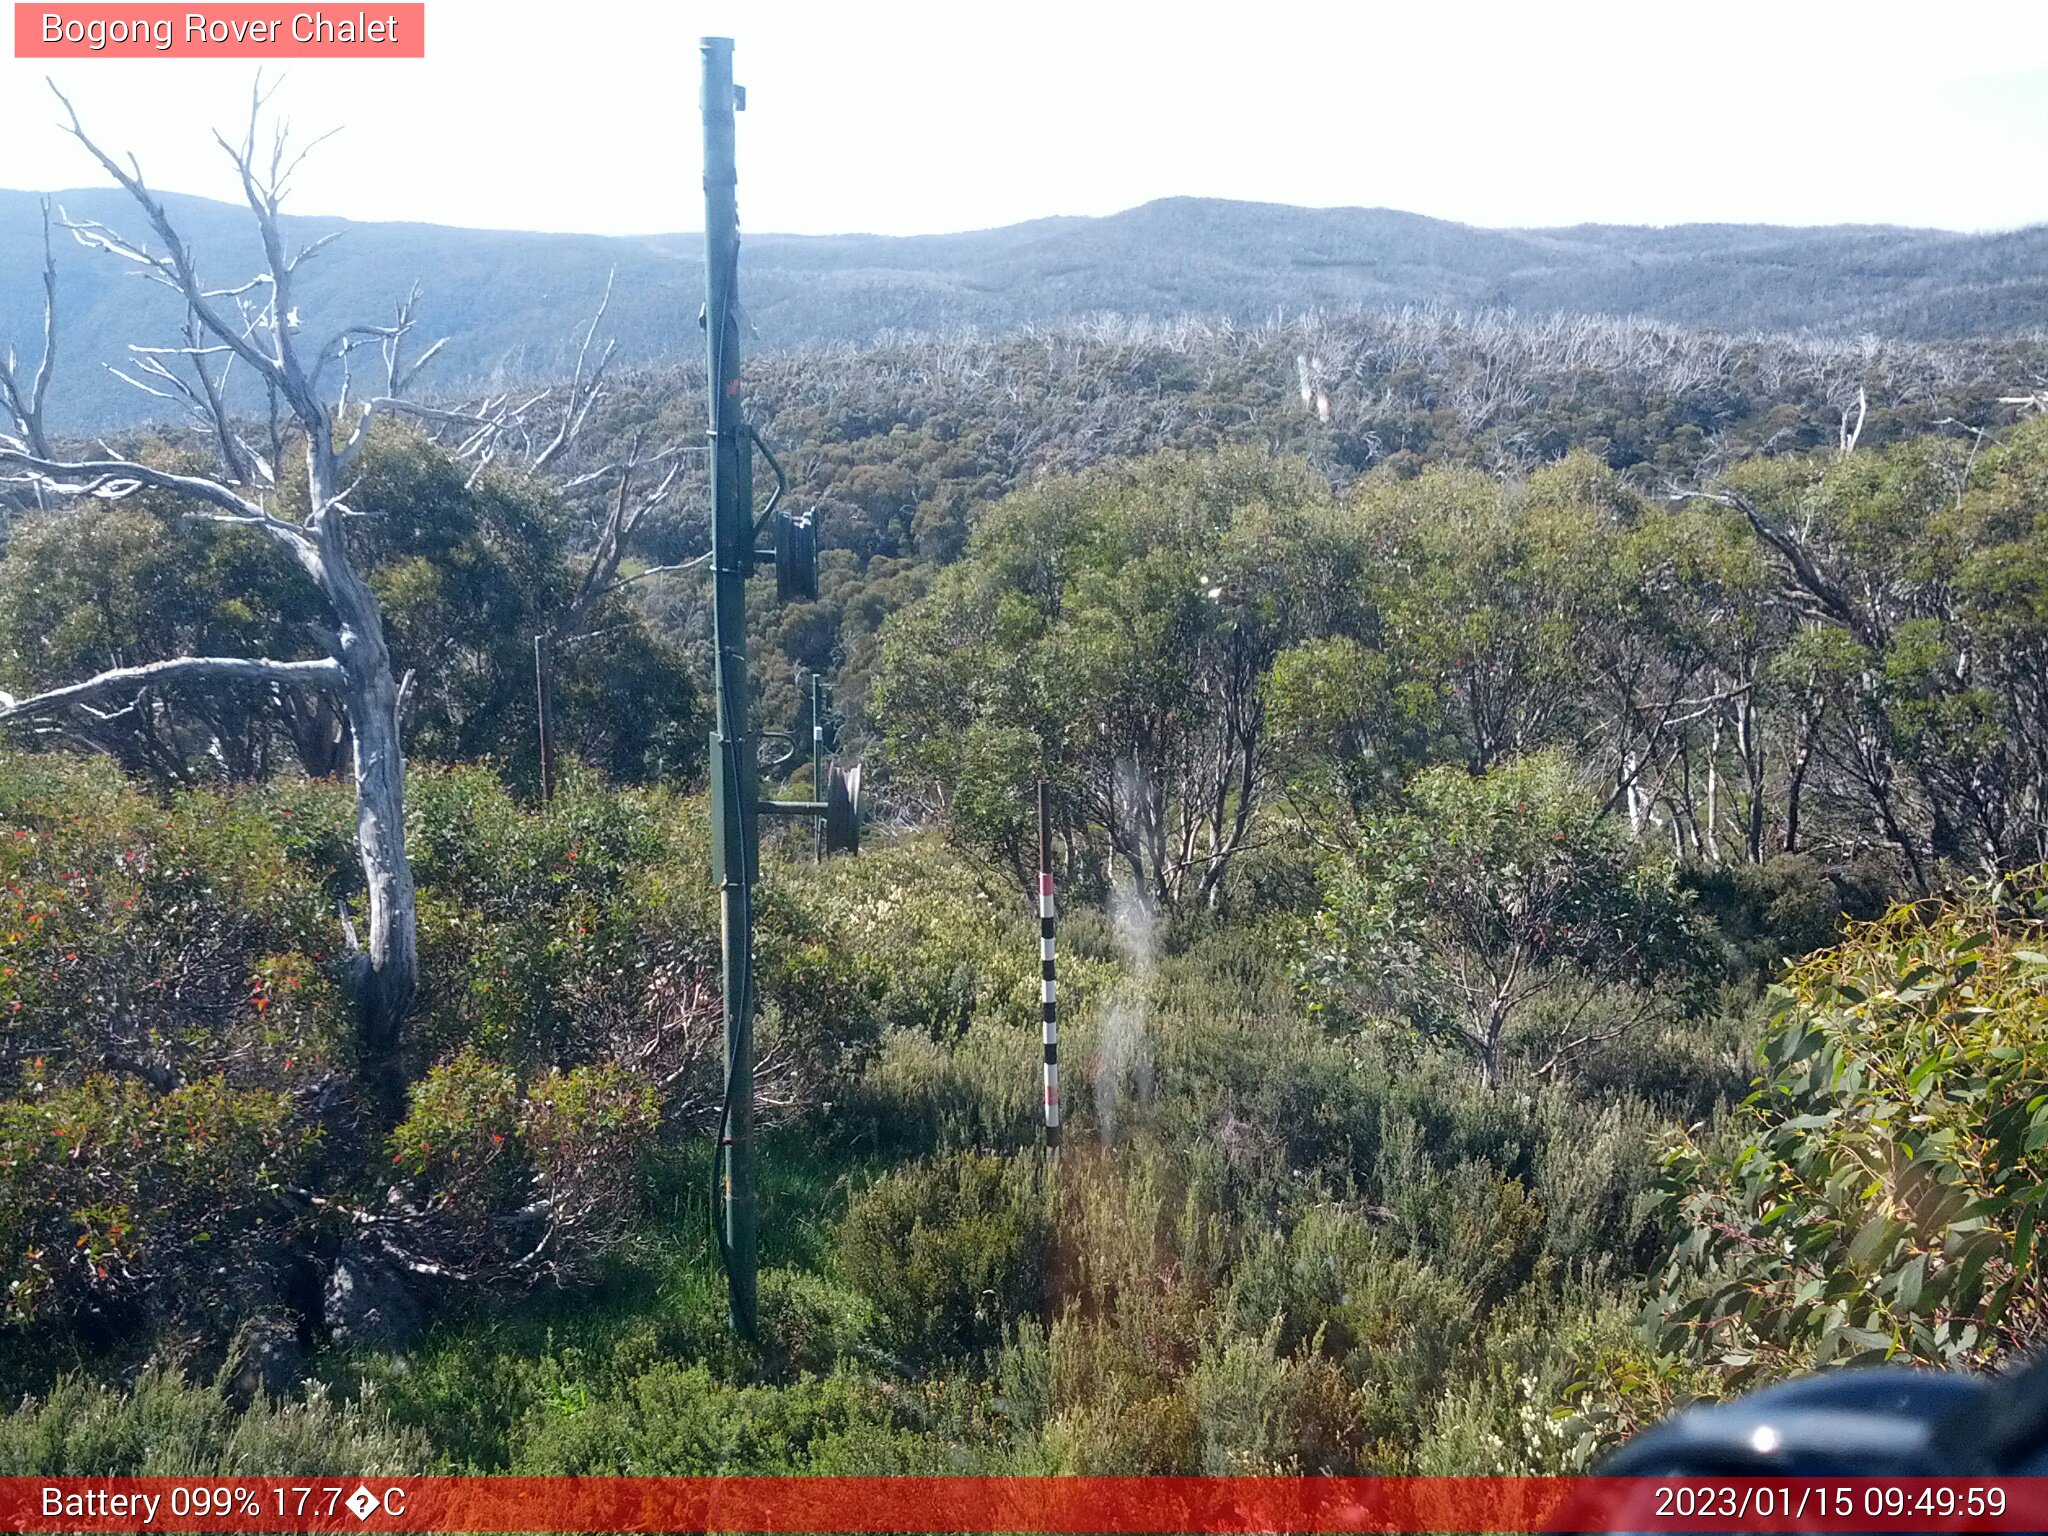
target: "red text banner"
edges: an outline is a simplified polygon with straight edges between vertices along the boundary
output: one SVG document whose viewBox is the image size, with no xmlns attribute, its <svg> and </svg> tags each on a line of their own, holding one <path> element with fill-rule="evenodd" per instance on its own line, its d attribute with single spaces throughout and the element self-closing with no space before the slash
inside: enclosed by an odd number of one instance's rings
<svg viewBox="0 0 2048 1536">
<path fill-rule="evenodd" d="M 2036 1531 L 2048 1529 L 2048 1479 L 1646 1478 L 519 1478 L 298 1477 L 294 1478 L 0 1478 L 0 1531 L 29 1532 L 955 1532 L 968 1533 L 1537 1532 L 1541 1531 L 1744 1532 Z"/>
<path fill-rule="evenodd" d="M 14 3 L 14 51 L 17 58 L 355 58 L 416 59 L 425 57 L 425 3 L 385 3 L 322 6 L 258 3 L 227 3 L 204 5 L 23 3 Z"/>
</svg>

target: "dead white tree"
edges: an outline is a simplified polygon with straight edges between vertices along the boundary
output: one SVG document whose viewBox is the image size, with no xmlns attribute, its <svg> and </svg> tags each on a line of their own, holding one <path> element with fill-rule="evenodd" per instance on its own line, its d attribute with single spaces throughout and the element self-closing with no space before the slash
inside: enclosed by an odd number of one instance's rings
<svg viewBox="0 0 2048 1536">
<path fill-rule="evenodd" d="M 501 461 L 521 465 L 531 473 L 544 473 L 577 444 L 595 406 L 608 394 L 607 375 L 618 349 L 616 338 L 606 338 L 593 363 L 592 350 L 609 305 L 616 275 L 614 268 L 580 342 L 570 382 L 558 390 L 550 386 L 527 394 L 506 391 L 459 403 L 431 403 L 396 397 L 381 398 L 374 403 L 418 422 L 432 440 L 472 466 L 468 484 L 474 485 L 487 467 Z"/>
<path fill-rule="evenodd" d="M 32 450 L 48 456 L 49 442 L 44 423 L 47 392 L 56 357 L 56 271 L 51 236 L 51 204 L 47 197 L 41 201 L 44 239 L 44 332 L 41 356 L 32 375 L 24 382 L 22 361 L 11 343 L 0 356 L 0 404 L 4 404 L 14 431 Z"/>
<path fill-rule="evenodd" d="M 60 91 L 69 131 L 131 197 L 159 243 L 128 238 L 95 221 L 62 221 L 82 244 L 128 263 L 180 296 L 190 320 L 183 346 L 143 352 L 146 376 L 161 385 L 175 377 L 164 358 L 182 359 L 202 381 L 187 399 L 218 427 L 223 469 L 215 476 L 183 474 L 119 457 L 59 458 L 39 430 L 0 435 L 0 473 L 50 494 L 111 500 L 150 490 L 193 503 L 190 519 L 247 528 L 281 545 L 326 600 L 332 621 L 313 630 L 324 656 L 307 660 L 193 656 L 114 670 L 27 698 L 0 693 L 0 721 L 46 717 L 76 708 L 137 708 L 151 689 L 168 684 L 269 688 L 281 696 L 314 693 L 337 703 L 349 727 L 357 805 L 357 852 L 367 892 L 366 935 L 342 914 L 362 1046 L 373 1085 L 387 1078 L 417 983 L 415 892 L 404 836 L 404 785 L 399 720 L 404 684 L 395 676 L 376 596 L 351 562 L 347 538 L 349 474 L 380 408 L 397 396 L 439 344 L 410 361 L 403 354 L 414 323 L 409 300 L 391 325 L 351 327 L 309 354 L 301 345 L 293 281 L 324 241 L 289 251 L 279 214 L 291 177 L 312 145 L 295 152 L 280 121 L 260 148 L 267 97 L 258 85 L 240 144 L 215 135 L 234 165 L 261 238 L 267 269 L 233 288 L 209 287 L 197 270 L 193 254 L 131 155 L 124 164 L 95 144 Z M 221 372 L 229 360 L 252 370 L 276 403 L 270 454 L 237 436 L 219 399 Z M 351 406 L 345 381 L 333 410 L 320 393 L 327 368 L 372 345 L 383 353 L 384 395 Z M 276 511 L 280 450 L 302 448 L 306 467 L 305 509 L 294 519 Z"/>
<path fill-rule="evenodd" d="M 1868 399 L 1865 387 L 1858 384 L 1853 402 L 1844 400 L 1840 405 L 1840 420 L 1838 432 L 1838 456 L 1845 458 L 1854 452 L 1867 418 Z M 1853 425 L 1850 419 L 1853 411 Z"/>
<path fill-rule="evenodd" d="M 51 204 L 47 196 L 41 200 L 44 243 L 43 289 L 43 343 L 40 357 L 32 374 L 24 378 L 24 364 L 11 342 L 0 353 L 0 403 L 20 440 L 34 451 L 48 456 L 50 449 L 44 422 L 47 393 L 57 354 L 57 297 L 56 270 L 51 235 Z M 38 506 L 43 502 L 42 492 L 35 492 Z"/>
</svg>

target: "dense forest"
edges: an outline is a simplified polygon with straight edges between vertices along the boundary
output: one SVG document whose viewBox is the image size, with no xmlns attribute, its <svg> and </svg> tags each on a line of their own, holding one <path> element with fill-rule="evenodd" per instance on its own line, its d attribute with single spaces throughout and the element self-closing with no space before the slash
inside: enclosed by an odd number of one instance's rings
<svg viewBox="0 0 2048 1536">
<path fill-rule="evenodd" d="M 834 742 L 880 785 L 863 853 L 814 861 L 807 834 L 767 837 L 760 905 L 763 1336 L 732 1338 L 707 1201 L 722 1005 L 702 763 L 709 714 L 699 371 L 609 371 L 593 324 L 544 399 L 440 397 L 355 417 L 316 397 L 282 324 L 242 333 L 282 405 L 245 421 L 193 378 L 187 420 L 74 451 L 13 393 L 0 598 L 0 1473 L 517 1470 L 528 1472 L 1539 1472 L 1576 1469 L 1672 1408 L 1803 1370 L 1888 1359 L 1981 1369 L 2041 1341 L 2044 1299 L 2030 1253 L 2047 1186 L 2048 424 L 2028 406 L 2047 361 L 2036 342 L 1746 340 L 1646 323 L 1393 309 L 1260 325 L 1124 320 L 754 358 L 745 393 L 826 544 L 817 602 L 751 607 L 757 718 L 804 739 L 812 673 L 835 684 Z M 1068 1129 L 1057 1159 L 1042 1149 L 1031 817 L 1047 781 L 1061 886 Z M 379 338 L 392 397 L 406 377 L 403 324 Z M 537 668 L 549 698 L 553 765 L 543 769 Z"/>
</svg>

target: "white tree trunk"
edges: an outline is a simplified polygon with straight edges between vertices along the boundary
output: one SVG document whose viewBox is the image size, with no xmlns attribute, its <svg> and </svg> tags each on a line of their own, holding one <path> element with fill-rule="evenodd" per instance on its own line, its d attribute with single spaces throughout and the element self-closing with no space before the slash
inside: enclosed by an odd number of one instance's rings
<svg viewBox="0 0 2048 1536">
<path fill-rule="evenodd" d="M 402 1111 L 402 1085 L 395 1072 L 402 1028 L 417 989 L 416 900 L 405 840 L 404 768 L 399 721 L 401 696 L 374 592 L 351 564 L 344 533 L 346 480 L 378 406 L 395 401 L 439 344 L 408 363 L 400 353 L 412 326 L 412 299 L 400 306 L 395 324 L 351 328 L 319 348 L 308 367 L 299 350 L 292 285 L 296 269 L 324 240 L 293 253 L 285 245 L 278 209 L 293 167 L 281 132 L 267 157 L 257 151 L 261 95 L 256 96 L 243 145 L 229 147 L 262 241 L 269 271 L 238 289 L 210 288 L 198 277 L 190 249 L 131 160 L 123 164 L 100 150 L 70 113 L 70 130 L 138 204 L 156 234 L 157 245 L 132 241 L 97 223 L 66 222 L 80 242 L 137 265 L 185 299 L 189 342 L 181 352 L 210 394 L 209 357 L 225 353 L 255 369 L 305 442 L 308 506 L 302 522 L 280 518 L 267 503 L 280 478 L 283 427 L 273 427 L 271 458 L 263 463 L 222 418 L 216 424 L 224 468 L 217 476 L 186 475 L 119 458 L 59 462 L 16 410 L 17 435 L 0 435 L 0 464 L 43 491 L 117 499 L 148 488 L 191 499 L 208 509 L 196 517 L 254 529 L 286 548 L 328 602 L 334 627 L 320 636 L 327 659 L 184 658 L 115 671 L 21 702 L 0 693 L 0 718 L 64 713 L 108 693 L 136 693 L 165 681 L 264 683 L 280 690 L 313 687 L 339 699 L 349 723 L 357 799 L 357 849 L 367 895 L 367 946 L 359 946 L 350 978 L 366 1071 L 384 1114 Z M 386 390 L 370 406 L 349 403 L 346 366 L 351 352 L 373 346 L 382 353 Z M 318 392 L 324 365 L 342 363 L 340 398 L 331 405 Z M 166 364 L 152 376 L 173 378 Z"/>
</svg>

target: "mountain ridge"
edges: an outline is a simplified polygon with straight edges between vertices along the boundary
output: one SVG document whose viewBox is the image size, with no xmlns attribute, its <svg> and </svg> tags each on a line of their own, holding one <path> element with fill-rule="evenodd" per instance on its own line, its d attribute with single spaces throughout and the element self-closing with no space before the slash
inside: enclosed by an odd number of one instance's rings
<svg viewBox="0 0 2048 1536">
<path fill-rule="evenodd" d="M 1494 230 L 1388 208 L 1326 208 L 1170 196 L 1102 217 L 1059 215 L 981 230 L 911 236 L 748 234 L 742 281 L 759 348 L 790 350 L 823 343 L 867 344 L 889 334 L 959 330 L 995 332 L 1111 312 L 1158 320 L 1194 314 L 1247 322 L 1310 309 L 1415 305 L 1630 316 L 1721 332 L 1794 331 L 1928 341 L 2048 328 L 2048 225 L 1981 235 L 1892 225 L 1581 225 Z M 435 389 L 458 393 L 562 372 L 611 270 L 618 273 L 608 324 L 626 366 L 666 362 L 695 351 L 702 268 L 693 233 L 605 237 L 307 216 L 286 218 L 293 239 L 347 233 L 303 269 L 297 300 L 311 334 L 387 316 L 417 278 L 422 333 L 451 339 L 432 376 Z M 179 321 L 172 295 L 121 280 L 134 270 L 78 247 L 58 232 L 61 358 L 50 407 L 54 427 L 79 432 L 135 425 L 164 407 L 108 374 L 129 342 L 170 340 Z M 0 190 L 0 336 L 33 355 L 40 335 L 41 193 Z M 213 277 L 259 271 L 260 259 L 246 208 L 168 193 L 163 199 Z M 120 189 L 84 188 L 48 194 L 73 215 L 133 230 L 138 221 Z"/>
</svg>

